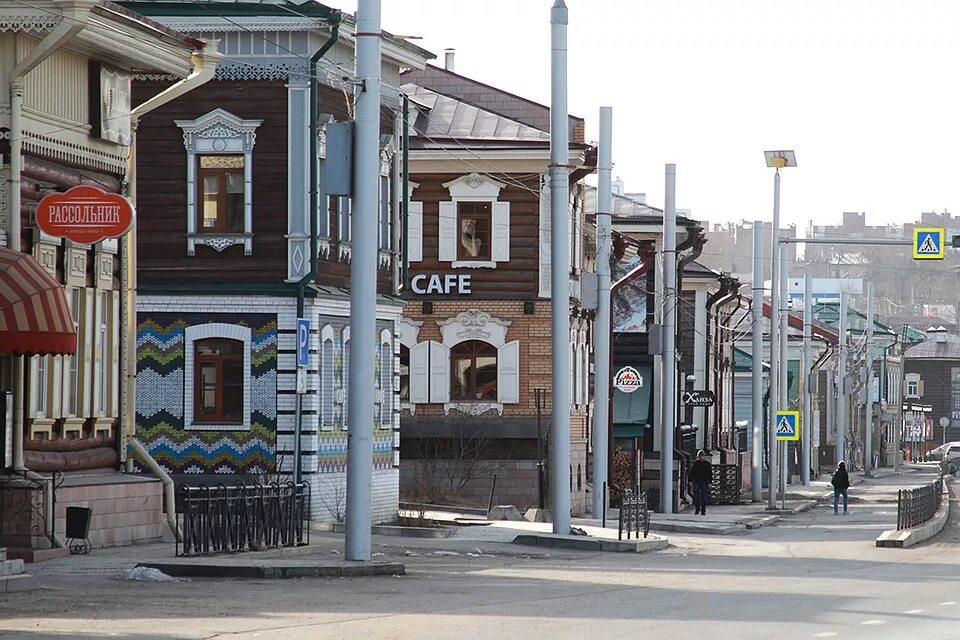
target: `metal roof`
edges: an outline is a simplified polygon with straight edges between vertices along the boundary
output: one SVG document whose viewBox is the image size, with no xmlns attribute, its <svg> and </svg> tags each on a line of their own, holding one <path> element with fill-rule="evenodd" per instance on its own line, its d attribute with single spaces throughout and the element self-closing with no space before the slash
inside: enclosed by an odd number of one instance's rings
<svg viewBox="0 0 960 640">
<path fill-rule="evenodd" d="M 413 123 L 414 135 L 432 138 L 449 138 L 497 141 L 550 141 L 548 133 L 460 100 L 417 85 L 405 84 L 400 88 L 418 108 L 419 112 Z"/>
<path fill-rule="evenodd" d="M 946 339 L 944 342 L 939 342 L 933 337 L 928 338 L 927 340 L 909 348 L 904 353 L 904 357 L 911 359 L 934 359 L 951 360 L 955 359 L 960 360 L 960 336 L 948 334 L 943 334 Z"/>
</svg>

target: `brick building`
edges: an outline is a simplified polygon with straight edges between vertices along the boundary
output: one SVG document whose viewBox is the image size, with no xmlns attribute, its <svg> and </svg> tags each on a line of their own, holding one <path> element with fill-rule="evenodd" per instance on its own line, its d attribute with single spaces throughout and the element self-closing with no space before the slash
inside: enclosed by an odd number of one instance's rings
<svg viewBox="0 0 960 640">
<path fill-rule="evenodd" d="M 443 69 L 429 67 L 405 74 L 403 88 L 416 112 L 411 133 L 409 242 L 405 251 L 410 265 L 402 319 L 398 323 L 401 358 L 401 488 L 414 499 L 446 499 L 485 504 L 494 475 L 498 478 L 494 501 L 526 507 L 537 504 L 539 463 L 546 458 L 550 431 L 551 352 L 549 163 L 548 108 Z M 587 448 L 590 407 L 589 380 L 591 313 L 581 302 L 582 277 L 587 264 L 583 178 L 595 169 L 594 149 L 583 142 L 583 120 L 570 117 L 571 210 L 570 297 L 572 385 L 570 470 L 573 513 L 582 513 L 587 503 Z"/>
</svg>

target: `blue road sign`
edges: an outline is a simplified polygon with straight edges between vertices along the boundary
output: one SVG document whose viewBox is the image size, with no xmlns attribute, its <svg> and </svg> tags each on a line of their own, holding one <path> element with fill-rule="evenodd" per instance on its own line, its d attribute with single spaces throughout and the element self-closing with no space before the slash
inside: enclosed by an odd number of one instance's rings
<svg viewBox="0 0 960 640">
<path fill-rule="evenodd" d="M 793 411 L 778 411 L 776 419 L 776 439 L 779 441 L 794 441 L 799 440 L 800 432 L 800 416 L 799 412 Z"/>
<path fill-rule="evenodd" d="M 914 228 L 913 233 L 913 258 L 918 260 L 929 259 L 940 260 L 944 259 L 945 253 L 945 230 L 942 228 Z"/>
<path fill-rule="evenodd" d="M 297 366 L 303 368 L 308 367 L 309 362 L 310 340 L 310 334 L 311 324 L 309 319 L 301 318 L 297 318 Z"/>
</svg>

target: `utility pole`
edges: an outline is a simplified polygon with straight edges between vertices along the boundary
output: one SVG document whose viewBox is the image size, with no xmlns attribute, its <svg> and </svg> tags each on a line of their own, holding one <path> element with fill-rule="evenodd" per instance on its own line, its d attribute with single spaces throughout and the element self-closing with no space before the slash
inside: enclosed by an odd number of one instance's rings
<svg viewBox="0 0 960 640">
<path fill-rule="evenodd" d="M 804 486 L 808 486 L 810 482 L 812 429 L 819 427 L 812 422 L 812 397 L 814 374 L 812 370 L 812 279 L 809 271 L 805 273 L 804 284 L 803 338 L 801 375 L 803 398 L 801 421 L 801 481 Z"/>
<path fill-rule="evenodd" d="M 762 221 L 755 221 L 753 228 L 753 276 L 751 309 L 752 317 L 752 427 L 753 440 L 751 472 L 751 484 L 752 500 L 759 503 L 762 499 L 763 453 L 763 357 L 763 293 L 762 252 L 763 254 Z"/>
<path fill-rule="evenodd" d="M 570 251 L 568 107 L 567 102 L 567 36 L 568 10 L 563 0 L 555 0 L 551 13 L 551 123 L 550 127 L 551 271 L 552 353 L 552 431 L 551 468 L 553 533 L 569 534 L 571 513 L 570 488 L 570 421 L 571 399 L 570 389 L 569 272 Z"/>
<path fill-rule="evenodd" d="M 774 182 L 774 202 L 771 243 L 772 263 L 770 309 L 770 379 L 768 439 L 769 450 L 768 455 L 768 509 L 776 509 L 776 489 L 778 482 L 777 468 L 778 464 L 778 445 L 776 437 L 776 420 L 780 395 L 779 390 L 779 351 L 780 329 L 777 319 L 778 303 L 779 240 L 780 196 L 780 173 L 777 167 Z"/>
<path fill-rule="evenodd" d="M 841 291 L 840 295 L 838 332 L 839 342 L 837 377 L 837 395 L 836 418 L 837 429 L 836 438 L 836 462 L 845 460 L 846 452 L 846 421 L 847 415 L 846 388 L 847 340 L 846 336 L 847 326 L 847 297 L 845 292 Z"/>
<path fill-rule="evenodd" d="M 789 355 L 788 322 L 789 312 L 788 273 L 789 269 L 788 260 L 788 249 L 786 245 L 779 248 L 780 265 L 779 281 L 780 295 L 780 336 L 779 381 L 778 385 L 779 395 L 779 406 L 781 410 L 789 410 Z M 780 445 L 780 494 L 781 500 L 785 500 L 786 488 L 789 476 L 788 458 L 789 442 L 783 441 Z"/>
<path fill-rule="evenodd" d="M 603 484 L 608 478 L 608 438 L 610 395 L 611 324 L 610 261 L 612 244 L 611 229 L 612 193 L 612 107 L 600 107 L 600 135 L 598 168 L 597 233 L 597 259 L 598 305 L 594 323 L 595 373 L 594 377 L 595 393 L 593 435 L 593 489 L 592 512 L 594 518 L 601 518 L 606 510 L 606 497 Z"/>
<path fill-rule="evenodd" d="M 873 460 L 872 456 L 873 448 L 873 359 L 871 351 L 874 323 L 873 317 L 874 309 L 873 293 L 871 284 L 867 282 L 867 321 L 865 337 L 866 396 L 865 417 L 865 450 L 864 473 L 869 476 L 873 470 Z"/>
<path fill-rule="evenodd" d="M 360 83 L 356 99 L 356 126 L 354 172 L 353 228 L 354 232 L 351 271 L 351 327 L 349 385 L 348 394 L 350 423 L 348 436 L 345 555 L 347 560 L 364 561 L 371 558 L 371 513 L 374 400 L 373 396 L 376 301 L 379 205 L 381 28 L 380 23 L 380 0 L 360 0 L 357 13 L 356 34 L 356 75 Z"/>
<path fill-rule="evenodd" d="M 677 301 L 676 254 L 676 214 L 675 210 L 676 168 L 674 164 L 667 164 L 665 171 L 665 194 L 663 240 L 663 268 L 664 316 L 662 336 L 662 401 L 661 422 L 662 426 L 661 443 L 660 495 L 662 513 L 673 513 L 673 461 L 674 435 L 677 417 L 676 408 L 677 393 L 676 384 L 675 322 Z"/>
</svg>

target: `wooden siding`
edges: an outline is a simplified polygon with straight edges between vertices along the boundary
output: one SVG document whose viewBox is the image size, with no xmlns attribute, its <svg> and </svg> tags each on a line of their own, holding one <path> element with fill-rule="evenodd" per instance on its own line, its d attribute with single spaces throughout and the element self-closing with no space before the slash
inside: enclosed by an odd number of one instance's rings
<svg viewBox="0 0 960 640">
<path fill-rule="evenodd" d="M 510 203 L 510 262 L 497 264 L 496 268 L 452 268 L 451 263 L 438 261 L 439 223 L 439 202 L 450 200 L 449 192 L 442 184 L 463 176 L 460 174 L 411 174 L 411 181 L 420 185 L 414 190 L 411 201 L 423 202 L 423 261 L 411 264 L 408 271 L 410 279 L 419 274 L 471 274 L 471 292 L 470 296 L 438 295 L 409 295 L 416 300 L 462 298 L 485 299 L 507 298 L 511 299 L 534 298 L 538 296 L 539 252 L 539 176 L 510 176 L 510 183 L 521 182 L 527 189 L 509 184 L 501 189 L 498 200 Z"/>
<path fill-rule="evenodd" d="M 951 418 L 951 424 L 947 431 L 947 440 L 960 439 L 960 425 L 953 424 L 952 416 L 952 395 L 951 368 L 960 368 L 960 361 L 954 360 L 912 359 L 907 357 L 904 361 L 904 375 L 914 373 L 919 374 L 923 385 L 923 395 L 918 399 L 907 399 L 903 402 L 912 402 L 932 406 L 932 413 L 927 416 L 933 420 L 933 440 L 937 445 L 944 441 L 943 429 L 939 423 L 941 416 Z M 904 381 L 902 389 L 906 394 L 906 382 Z"/>
</svg>

